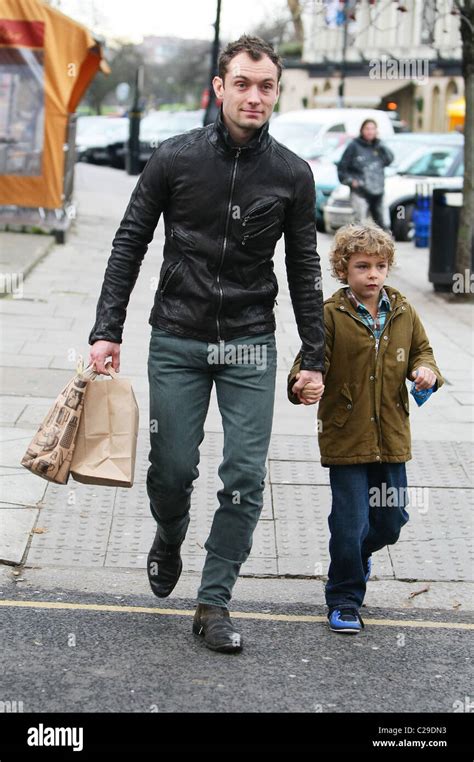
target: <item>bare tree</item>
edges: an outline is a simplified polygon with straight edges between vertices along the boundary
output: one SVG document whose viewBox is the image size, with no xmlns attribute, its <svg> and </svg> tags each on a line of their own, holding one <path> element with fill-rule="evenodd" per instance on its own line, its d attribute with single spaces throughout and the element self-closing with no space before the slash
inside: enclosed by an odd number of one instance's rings
<svg viewBox="0 0 474 762">
<path fill-rule="evenodd" d="M 295 36 L 297 41 L 302 44 L 304 43 L 304 28 L 302 16 L 302 12 L 303 10 L 301 5 L 300 0 L 287 0 L 289 10 L 292 18 L 295 31 Z"/>
<path fill-rule="evenodd" d="M 462 72 L 464 80 L 465 104 L 464 151 L 464 163 L 463 205 L 460 211 L 460 218 L 456 257 L 456 267 L 458 272 L 462 274 L 466 271 L 470 271 L 471 265 L 474 217 L 474 160 L 473 156 L 474 146 L 474 8 L 474 0 L 455 0 L 455 7 L 459 11 L 460 21 L 460 30 L 462 42 Z"/>
</svg>

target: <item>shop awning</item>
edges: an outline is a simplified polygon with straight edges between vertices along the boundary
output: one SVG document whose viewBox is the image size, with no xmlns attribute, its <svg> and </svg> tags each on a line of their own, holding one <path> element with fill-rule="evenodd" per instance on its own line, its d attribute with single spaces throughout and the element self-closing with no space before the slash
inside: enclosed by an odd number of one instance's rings
<svg viewBox="0 0 474 762">
<path fill-rule="evenodd" d="M 64 145 L 66 141 L 68 115 L 74 111 L 99 68 L 107 74 L 110 68 L 102 58 L 101 45 L 86 28 L 60 12 L 37 0 L 2 0 L 0 12 L 0 205 L 14 205 L 30 207 L 59 208 L 62 204 L 65 158 Z"/>
</svg>

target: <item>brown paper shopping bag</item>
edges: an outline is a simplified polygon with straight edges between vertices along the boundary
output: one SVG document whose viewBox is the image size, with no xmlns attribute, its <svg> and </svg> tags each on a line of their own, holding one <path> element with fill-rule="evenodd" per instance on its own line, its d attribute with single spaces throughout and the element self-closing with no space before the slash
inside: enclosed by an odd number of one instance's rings
<svg viewBox="0 0 474 762">
<path fill-rule="evenodd" d="M 70 467 L 84 402 L 85 391 L 89 382 L 97 375 L 90 367 L 83 371 L 83 362 L 80 356 L 77 368 L 77 374 L 63 389 L 55 401 L 39 428 L 24 455 L 20 464 L 37 475 L 49 481 L 61 484 L 67 484 L 69 477 Z"/>
<path fill-rule="evenodd" d="M 83 483 L 110 486 L 133 487 L 139 419 L 139 410 L 131 384 L 128 380 L 119 378 L 110 365 L 106 368 L 112 379 L 97 378 L 88 385 L 71 465 L 71 475 L 75 480 Z"/>
</svg>

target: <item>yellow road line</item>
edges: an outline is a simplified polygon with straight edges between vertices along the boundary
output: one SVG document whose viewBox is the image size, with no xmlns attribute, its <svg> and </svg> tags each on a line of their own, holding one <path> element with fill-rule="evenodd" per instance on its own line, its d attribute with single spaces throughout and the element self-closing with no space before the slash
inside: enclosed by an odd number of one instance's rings
<svg viewBox="0 0 474 762">
<path fill-rule="evenodd" d="M 170 616 L 185 616 L 189 617 L 194 615 L 194 610 L 173 609 L 138 606 L 74 603 L 50 601 L 10 600 L 0 600 L 0 606 L 6 607 L 50 609 L 63 610 L 76 610 L 121 613 L 137 613 Z M 462 622 L 451 622 L 420 620 L 369 619 L 364 617 L 364 621 L 371 625 L 381 626 L 445 629 L 474 630 L 474 624 Z M 243 619 L 288 622 L 300 622 L 315 623 L 328 621 L 326 616 L 281 614 L 232 611 L 231 616 L 235 619 Z"/>
</svg>

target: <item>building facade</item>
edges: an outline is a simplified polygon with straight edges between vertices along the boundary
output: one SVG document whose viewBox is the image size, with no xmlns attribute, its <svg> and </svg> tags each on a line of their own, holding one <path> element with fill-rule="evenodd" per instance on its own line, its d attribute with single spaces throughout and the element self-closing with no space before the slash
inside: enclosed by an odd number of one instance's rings
<svg viewBox="0 0 474 762">
<path fill-rule="evenodd" d="M 304 18 L 305 38 L 302 61 L 287 61 L 282 79 L 281 112 L 295 109 L 339 106 L 350 106 L 384 108 L 390 103 L 413 131 L 445 131 L 449 128 L 448 105 L 463 96 L 463 79 L 461 75 L 461 40 L 459 28 L 459 16 L 452 13 L 452 0 L 348 0 L 346 30 L 341 11 L 345 4 L 340 0 L 313 0 L 306 7 Z M 344 73 L 344 102 L 341 104 L 340 85 Z"/>
</svg>

